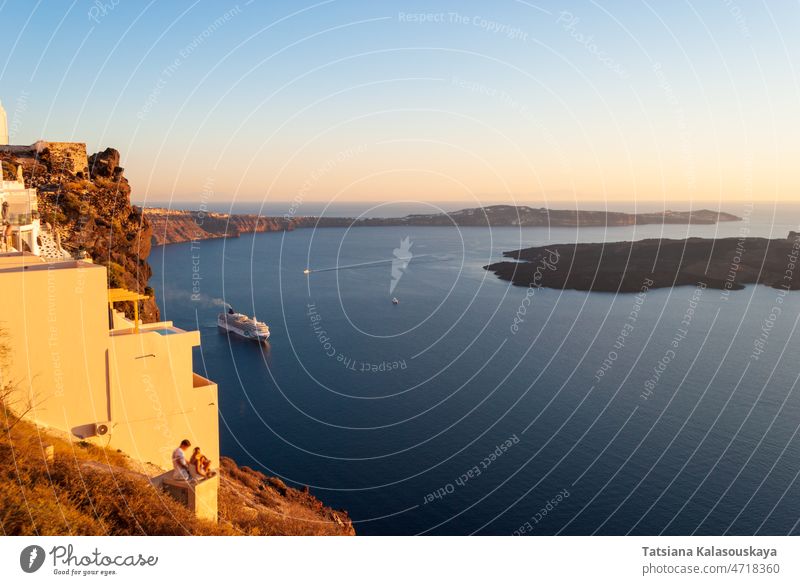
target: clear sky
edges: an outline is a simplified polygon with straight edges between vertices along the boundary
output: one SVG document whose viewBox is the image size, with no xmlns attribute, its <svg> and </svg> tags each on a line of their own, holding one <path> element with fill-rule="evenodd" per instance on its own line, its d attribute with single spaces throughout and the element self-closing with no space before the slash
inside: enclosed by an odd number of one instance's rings
<svg viewBox="0 0 800 585">
<path fill-rule="evenodd" d="M 796 0 L 671 2 L 386 1 L 152 2 L 127 0 L 55 1 L 0 0 L 0 99 L 8 113 L 12 143 L 27 144 L 39 139 L 84 141 L 92 152 L 110 145 L 120 150 L 136 201 L 292 201 L 416 200 L 537 203 L 558 200 L 716 201 L 800 199 L 800 4 Z"/>
</svg>

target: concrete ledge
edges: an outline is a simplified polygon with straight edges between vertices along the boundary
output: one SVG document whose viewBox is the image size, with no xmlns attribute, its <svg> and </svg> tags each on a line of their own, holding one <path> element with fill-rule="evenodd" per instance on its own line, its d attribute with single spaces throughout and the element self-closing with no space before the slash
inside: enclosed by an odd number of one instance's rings
<svg viewBox="0 0 800 585">
<path fill-rule="evenodd" d="M 193 480 L 178 480 L 171 477 L 159 476 L 163 489 L 173 498 L 188 508 L 199 518 L 216 522 L 218 514 L 218 502 L 219 474 L 215 476 L 197 481 Z"/>
</svg>

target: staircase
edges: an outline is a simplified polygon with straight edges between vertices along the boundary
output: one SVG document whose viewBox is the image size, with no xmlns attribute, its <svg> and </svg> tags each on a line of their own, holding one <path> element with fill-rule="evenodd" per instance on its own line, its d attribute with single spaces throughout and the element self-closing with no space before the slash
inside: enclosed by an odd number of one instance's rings
<svg viewBox="0 0 800 585">
<path fill-rule="evenodd" d="M 58 238 L 54 237 L 53 232 L 48 226 L 44 225 L 40 228 L 39 237 L 40 256 L 47 261 L 67 260 L 72 259 L 71 255 L 61 247 Z"/>
</svg>

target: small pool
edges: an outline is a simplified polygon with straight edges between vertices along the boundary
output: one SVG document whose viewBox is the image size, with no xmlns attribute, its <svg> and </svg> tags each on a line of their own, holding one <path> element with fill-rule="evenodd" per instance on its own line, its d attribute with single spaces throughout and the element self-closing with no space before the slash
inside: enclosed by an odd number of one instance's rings
<svg viewBox="0 0 800 585">
<path fill-rule="evenodd" d="M 152 329 L 148 331 L 153 332 L 155 332 L 161 335 L 168 335 L 180 333 L 181 332 L 173 328 L 162 328 L 160 329 Z"/>
</svg>

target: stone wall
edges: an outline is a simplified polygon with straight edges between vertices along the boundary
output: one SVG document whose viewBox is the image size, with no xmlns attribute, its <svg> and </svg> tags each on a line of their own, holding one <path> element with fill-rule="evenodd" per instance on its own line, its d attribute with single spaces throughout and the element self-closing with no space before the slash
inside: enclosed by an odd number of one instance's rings
<svg viewBox="0 0 800 585">
<path fill-rule="evenodd" d="M 18 159 L 27 159 L 32 163 L 37 159 L 43 159 L 54 172 L 67 173 L 73 175 L 81 173 L 86 177 L 88 170 L 88 157 L 85 143 L 71 142 L 55 142 L 40 140 L 32 145 L 0 145 L 0 152 L 6 152 L 13 155 Z"/>
<path fill-rule="evenodd" d="M 86 145 L 85 143 L 68 142 L 59 142 L 37 141 L 33 146 L 38 154 L 41 156 L 49 155 L 49 160 L 51 168 L 62 171 L 66 171 L 74 175 L 81 173 L 86 177 L 88 173 L 88 159 Z"/>
</svg>

